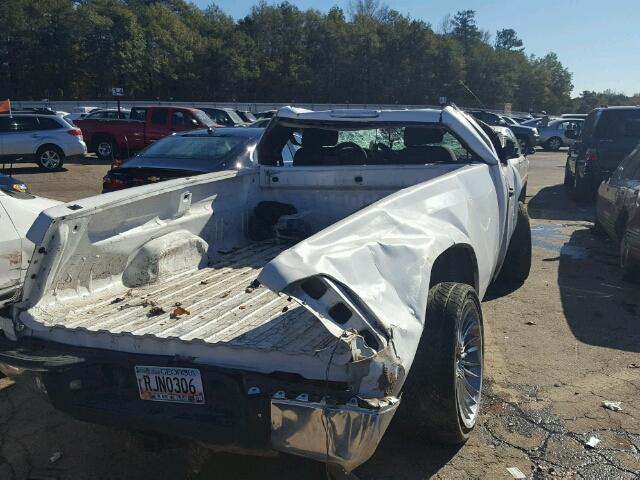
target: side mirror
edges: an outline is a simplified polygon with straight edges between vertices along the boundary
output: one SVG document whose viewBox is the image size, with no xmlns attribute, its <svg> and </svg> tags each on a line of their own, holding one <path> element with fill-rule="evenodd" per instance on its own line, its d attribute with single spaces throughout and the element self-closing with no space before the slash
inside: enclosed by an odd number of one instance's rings
<svg viewBox="0 0 640 480">
<path fill-rule="evenodd" d="M 578 138 L 578 132 L 575 130 L 566 130 L 564 134 L 567 138 L 575 140 L 579 139 Z"/>
<path fill-rule="evenodd" d="M 520 153 L 516 144 L 511 138 L 507 138 L 505 144 L 503 151 L 504 151 L 504 155 L 506 159 L 516 158 L 519 157 Z"/>
</svg>

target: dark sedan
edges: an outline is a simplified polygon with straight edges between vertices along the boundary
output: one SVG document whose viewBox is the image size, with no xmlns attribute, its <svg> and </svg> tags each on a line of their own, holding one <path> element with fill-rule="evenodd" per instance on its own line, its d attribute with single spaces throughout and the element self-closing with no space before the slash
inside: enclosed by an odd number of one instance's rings
<svg viewBox="0 0 640 480">
<path fill-rule="evenodd" d="M 623 277 L 630 281 L 640 281 L 640 146 L 638 146 L 620 164 L 608 180 L 604 181 L 598 189 L 597 206 L 597 227 L 603 230 L 612 238 L 619 243 L 620 253 L 620 264 L 623 271 Z"/>
<path fill-rule="evenodd" d="M 103 179 L 103 193 L 166 180 L 223 170 L 240 169 L 250 167 L 252 163 L 251 155 L 260 137 L 264 130 L 255 128 L 217 128 L 213 129 L 192 131 L 165 137 L 149 146 L 134 157 L 117 168 L 112 168 Z"/>
</svg>

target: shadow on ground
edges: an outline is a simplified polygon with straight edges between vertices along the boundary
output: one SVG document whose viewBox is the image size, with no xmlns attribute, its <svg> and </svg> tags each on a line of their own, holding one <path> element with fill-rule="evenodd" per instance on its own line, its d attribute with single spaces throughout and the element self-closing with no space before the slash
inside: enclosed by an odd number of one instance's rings
<svg viewBox="0 0 640 480">
<path fill-rule="evenodd" d="M 561 300 L 566 319 L 576 339 L 587 344 L 640 353 L 640 286 L 622 281 L 622 275 L 618 265 L 618 257 L 614 242 L 604 237 L 594 235 L 589 228 L 575 231 L 563 245 L 559 257 L 558 283 L 560 288 Z"/>
<path fill-rule="evenodd" d="M 570 198 L 568 189 L 562 185 L 555 185 L 543 188 L 534 196 L 528 201 L 528 210 L 530 218 L 542 220 L 557 220 L 561 221 L 582 220 L 592 221 L 595 217 L 595 205 L 592 203 L 576 203 Z"/>
</svg>

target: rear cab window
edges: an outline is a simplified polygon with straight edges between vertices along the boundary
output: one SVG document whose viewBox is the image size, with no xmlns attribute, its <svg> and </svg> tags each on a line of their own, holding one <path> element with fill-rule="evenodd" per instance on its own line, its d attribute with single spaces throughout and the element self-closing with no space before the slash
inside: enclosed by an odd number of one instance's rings
<svg viewBox="0 0 640 480">
<path fill-rule="evenodd" d="M 260 147 L 259 162 L 266 165 L 291 166 L 404 165 L 423 165 L 435 163 L 463 164 L 482 160 L 462 143 L 459 139 L 440 124 L 388 125 L 355 127 L 347 124 L 303 126 L 296 127 L 285 121 L 270 130 L 269 137 Z"/>
</svg>

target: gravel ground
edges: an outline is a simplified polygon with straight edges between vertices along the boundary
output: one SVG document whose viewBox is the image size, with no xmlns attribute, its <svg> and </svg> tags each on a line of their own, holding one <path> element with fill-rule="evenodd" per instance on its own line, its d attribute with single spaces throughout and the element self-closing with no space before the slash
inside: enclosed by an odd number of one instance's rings
<svg viewBox="0 0 640 480">
<path fill-rule="evenodd" d="M 531 157 L 528 205 L 533 227 L 534 256 L 531 276 L 522 288 L 512 291 L 491 290 L 484 299 L 486 371 L 483 408 L 476 431 L 464 447 L 453 449 L 412 443 L 391 426 L 373 458 L 351 475 L 360 479 L 489 478 L 513 478 L 506 468 L 515 466 L 529 478 L 640 478 L 640 369 L 632 366 L 640 363 L 640 288 L 621 281 L 614 243 L 591 233 L 593 206 L 573 204 L 561 184 L 566 152 L 550 153 L 539 152 Z M 256 457 L 211 453 L 199 447 L 159 446 L 124 432 L 80 422 L 58 412 L 30 389 L 26 380 L 11 386 L 0 379 L 0 479 L 154 479 L 162 478 L 320 479 L 327 476 L 323 465 L 292 456 Z M 37 194 L 67 201 L 100 192 L 101 179 L 108 167 L 90 158 L 67 166 L 66 172 L 44 174 L 31 167 L 21 168 L 15 172 Z M 615 412 L 601 407 L 604 400 L 621 401 L 623 411 Z M 593 450 L 584 444 L 593 436 L 601 441 Z M 49 457 L 60 451 L 63 456 L 52 464 Z"/>
</svg>

